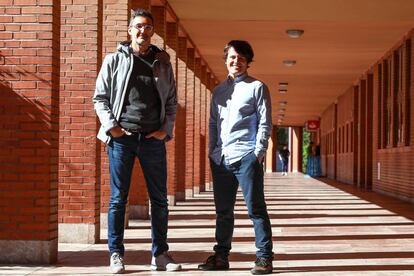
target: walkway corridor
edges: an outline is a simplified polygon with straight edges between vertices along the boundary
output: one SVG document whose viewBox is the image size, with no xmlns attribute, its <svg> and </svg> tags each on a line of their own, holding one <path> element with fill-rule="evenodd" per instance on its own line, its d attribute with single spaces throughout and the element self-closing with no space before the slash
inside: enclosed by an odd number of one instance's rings
<svg viewBox="0 0 414 276">
<path fill-rule="evenodd" d="M 275 248 L 275 273 L 282 275 L 387 275 L 414 275 L 414 212 L 413 205 L 369 192 L 359 192 L 350 186 L 329 181 L 312 179 L 299 174 L 283 177 L 278 174 L 268 174 L 266 178 L 266 191 L 268 207 L 272 222 Z M 250 275 L 249 270 L 253 263 L 255 255 L 253 227 L 246 214 L 246 210 L 241 194 L 238 195 L 233 250 L 230 259 L 231 270 L 227 272 L 197 272 L 197 265 L 210 254 L 214 241 L 214 208 L 211 190 L 196 196 L 192 199 L 170 208 L 169 243 L 175 259 L 183 264 L 184 271 L 179 273 L 150 272 L 148 263 L 150 259 L 150 229 L 148 221 L 132 221 L 126 233 L 126 262 L 127 275 Z M 102 233 L 102 244 L 88 245 L 59 244 L 59 262 L 54 266 L 41 267 L 31 266 L 0 266 L 0 274 L 37 275 L 107 275 L 108 259 L 106 241 L 106 233 Z"/>
</svg>

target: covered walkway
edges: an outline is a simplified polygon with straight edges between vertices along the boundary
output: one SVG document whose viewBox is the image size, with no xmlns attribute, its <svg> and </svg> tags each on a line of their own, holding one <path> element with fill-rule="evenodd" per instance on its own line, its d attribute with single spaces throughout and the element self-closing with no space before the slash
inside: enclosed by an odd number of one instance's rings
<svg viewBox="0 0 414 276">
<path fill-rule="evenodd" d="M 414 210 L 413 205 L 372 192 L 364 192 L 349 185 L 339 183 L 332 180 L 310 178 L 298 173 L 283 177 L 278 173 L 271 173 L 266 175 L 266 192 L 268 207 L 272 223 L 275 248 L 275 274 L 288 275 L 414 275 Z M 179 202 L 170 208 L 170 218 L 169 235 L 170 249 L 178 262 L 183 263 L 183 275 L 222 275 L 224 272 L 200 272 L 196 269 L 198 264 L 208 256 L 214 242 L 214 208 L 212 191 L 207 190 L 184 202 Z M 105 230 L 101 230 L 101 244 L 69 244 L 59 243 L 58 263 L 51 266 L 0 266 L 0 274 L 37 275 L 103 275 L 108 274 L 108 260 Z M 126 273 L 136 275 L 166 275 L 166 272 L 150 272 L 148 263 L 150 259 L 150 226 L 148 220 L 131 220 L 126 233 Z M 230 257 L 231 270 L 225 273 L 233 275 L 250 275 L 249 270 L 254 259 L 254 233 L 240 193 L 236 205 L 236 226 L 232 253 Z"/>
</svg>

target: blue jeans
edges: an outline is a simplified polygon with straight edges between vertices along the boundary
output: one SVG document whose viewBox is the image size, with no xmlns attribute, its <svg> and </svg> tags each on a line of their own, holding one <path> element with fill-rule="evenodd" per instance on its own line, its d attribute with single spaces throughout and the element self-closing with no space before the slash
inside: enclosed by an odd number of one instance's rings
<svg viewBox="0 0 414 276">
<path fill-rule="evenodd" d="M 219 166 L 210 159 L 210 164 L 212 172 L 214 195 L 216 214 L 216 232 L 215 236 L 217 244 L 214 247 L 214 251 L 218 254 L 227 256 L 231 249 L 231 244 L 234 227 L 234 209 L 238 185 L 240 185 L 248 210 L 248 214 L 254 225 L 255 235 L 255 244 L 257 249 L 256 256 L 268 258 L 273 257 L 272 231 L 264 197 L 263 166 L 258 161 L 253 151 L 236 163 L 229 165 L 225 164 L 223 160 Z"/>
<path fill-rule="evenodd" d="M 288 170 L 288 160 L 283 160 L 282 163 L 282 172 L 286 172 L 287 174 Z"/>
<path fill-rule="evenodd" d="M 143 135 L 135 134 L 130 136 L 126 135 L 121 137 L 112 139 L 108 146 L 109 165 L 110 173 L 110 199 L 108 213 L 108 243 L 110 254 L 117 252 L 123 256 L 125 251 L 123 242 L 124 236 L 124 230 L 125 212 L 130 186 L 131 177 L 133 169 L 135 158 L 138 157 L 146 182 L 148 192 L 151 204 L 151 225 L 152 247 L 152 253 L 155 257 L 168 250 L 167 238 L 168 218 L 167 185 L 167 168 L 165 142 L 154 138 L 147 138 Z"/>
</svg>

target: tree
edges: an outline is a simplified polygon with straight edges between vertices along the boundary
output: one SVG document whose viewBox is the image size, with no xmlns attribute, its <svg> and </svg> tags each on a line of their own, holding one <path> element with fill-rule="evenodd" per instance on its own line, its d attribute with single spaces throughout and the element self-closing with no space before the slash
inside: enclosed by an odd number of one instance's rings
<svg viewBox="0 0 414 276">
<path fill-rule="evenodd" d="M 303 135 L 302 160 L 302 171 L 305 172 L 306 172 L 307 165 L 308 161 L 308 150 L 310 142 L 310 139 L 311 133 L 304 128 L 303 129 Z"/>
</svg>

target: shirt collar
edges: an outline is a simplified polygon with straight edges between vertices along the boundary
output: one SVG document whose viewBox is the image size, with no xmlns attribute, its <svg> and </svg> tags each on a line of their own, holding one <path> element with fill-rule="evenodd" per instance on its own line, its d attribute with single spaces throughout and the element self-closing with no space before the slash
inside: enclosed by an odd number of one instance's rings
<svg viewBox="0 0 414 276">
<path fill-rule="evenodd" d="M 248 75 L 246 71 L 245 73 L 242 73 L 244 74 L 237 76 L 234 80 L 229 74 L 227 78 L 227 79 L 229 83 L 237 83 L 242 81 L 247 78 Z"/>
</svg>

